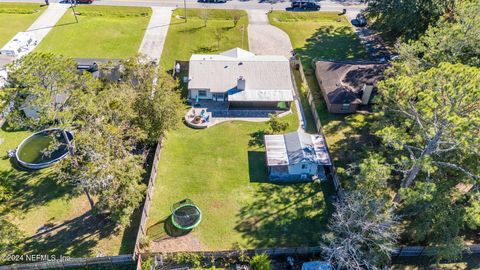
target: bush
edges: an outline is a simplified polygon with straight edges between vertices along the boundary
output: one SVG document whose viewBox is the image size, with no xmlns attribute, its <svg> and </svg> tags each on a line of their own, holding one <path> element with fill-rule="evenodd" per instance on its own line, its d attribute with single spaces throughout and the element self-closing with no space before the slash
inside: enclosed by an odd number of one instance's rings
<svg viewBox="0 0 480 270">
<path fill-rule="evenodd" d="M 271 262 L 267 254 L 263 253 L 264 254 L 258 254 L 253 257 L 250 262 L 250 265 L 252 270 L 270 270 L 272 269 Z"/>
<path fill-rule="evenodd" d="M 141 248 L 148 248 L 150 245 L 150 239 L 148 235 L 144 235 L 146 236 L 142 236 L 139 241 L 139 244 Z"/>
</svg>

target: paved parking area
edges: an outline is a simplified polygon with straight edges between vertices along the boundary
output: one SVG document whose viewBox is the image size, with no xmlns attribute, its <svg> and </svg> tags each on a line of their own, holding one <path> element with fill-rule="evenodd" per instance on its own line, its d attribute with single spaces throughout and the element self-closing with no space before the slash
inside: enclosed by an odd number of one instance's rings
<svg viewBox="0 0 480 270">
<path fill-rule="evenodd" d="M 247 10 L 249 19 L 248 34 L 250 51 L 256 54 L 273 55 L 284 55 L 288 60 L 291 56 L 292 46 L 288 35 L 280 29 L 269 24 L 268 17 L 268 10 Z"/>
</svg>

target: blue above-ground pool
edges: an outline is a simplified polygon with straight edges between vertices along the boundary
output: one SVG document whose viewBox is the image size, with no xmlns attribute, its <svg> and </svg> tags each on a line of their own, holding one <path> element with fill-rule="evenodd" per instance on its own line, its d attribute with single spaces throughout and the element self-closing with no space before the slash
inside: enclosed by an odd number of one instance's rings
<svg viewBox="0 0 480 270">
<path fill-rule="evenodd" d="M 61 160 L 69 154 L 68 144 L 63 135 L 62 129 L 55 128 L 53 129 L 48 129 L 37 132 L 28 137 L 19 144 L 15 154 L 17 161 L 23 166 L 30 169 L 40 169 L 48 167 Z M 65 131 L 69 141 L 73 140 L 73 134 L 68 131 Z"/>
</svg>

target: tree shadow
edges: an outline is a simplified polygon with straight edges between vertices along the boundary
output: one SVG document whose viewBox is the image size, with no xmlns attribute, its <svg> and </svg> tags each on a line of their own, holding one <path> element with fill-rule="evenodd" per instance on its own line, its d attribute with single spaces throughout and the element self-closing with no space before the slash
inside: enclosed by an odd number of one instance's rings
<svg viewBox="0 0 480 270">
<path fill-rule="evenodd" d="M 93 249 L 97 244 L 98 240 L 111 236 L 115 231 L 115 224 L 102 216 L 96 215 L 92 215 L 91 212 L 87 212 L 82 215 L 33 236 L 27 238 L 23 245 L 22 249 L 34 254 L 68 255 L 73 256 L 84 256 L 92 253 Z"/>
<path fill-rule="evenodd" d="M 250 139 L 248 143 L 248 146 L 251 147 L 264 147 L 264 136 L 268 133 L 264 130 L 259 130 L 249 134 L 250 135 Z"/>
<path fill-rule="evenodd" d="M 310 183 L 284 185 L 266 184 L 260 185 L 253 202 L 246 206 L 242 207 L 237 217 L 237 224 L 235 228 L 247 240 L 248 245 L 260 248 L 283 246 L 302 246 L 317 245 L 321 242 L 322 236 L 325 232 L 327 227 L 326 224 L 333 209 L 330 196 L 331 192 L 326 183 L 320 184 L 316 182 Z"/>
<path fill-rule="evenodd" d="M 67 196 L 69 199 L 73 194 L 73 187 L 65 183 L 59 182 L 57 173 L 46 170 L 39 172 L 40 171 L 18 170 L 13 169 L 6 171 L 0 171 L 0 178 L 1 178 L 12 186 L 12 198 L 2 205 L 1 215 L 14 211 L 19 211 L 26 212 L 30 209 L 44 205 L 53 200 Z"/>
<path fill-rule="evenodd" d="M 178 32 L 180 33 L 184 33 L 191 34 L 196 32 L 206 27 L 203 25 L 195 27 L 179 30 Z"/>
<path fill-rule="evenodd" d="M 216 50 L 214 46 L 213 45 L 211 46 L 204 46 L 198 47 L 192 51 L 192 53 L 197 54 L 210 54 L 216 52 Z"/>
<path fill-rule="evenodd" d="M 248 155 L 249 173 L 250 182 L 265 183 L 269 182 L 268 177 L 268 173 L 266 163 L 266 155 L 264 151 L 248 151 Z"/>
<path fill-rule="evenodd" d="M 315 59 L 334 60 L 345 60 L 359 58 L 366 58 L 366 52 L 364 46 L 362 45 L 354 31 L 349 26 L 335 27 L 330 25 L 328 26 L 323 26 L 317 29 L 313 35 L 307 39 L 304 47 L 295 49 L 297 54 L 302 56 L 302 60 L 304 67 L 311 70 L 312 68 L 312 63 Z"/>
</svg>

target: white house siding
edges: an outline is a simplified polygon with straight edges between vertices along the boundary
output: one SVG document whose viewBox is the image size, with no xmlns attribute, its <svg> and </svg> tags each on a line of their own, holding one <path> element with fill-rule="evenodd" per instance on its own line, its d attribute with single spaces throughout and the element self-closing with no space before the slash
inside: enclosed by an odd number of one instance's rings
<svg viewBox="0 0 480 270">
<path fill-rule="evenodd" d="M 316 175 L 318 171 L 318 165 L 315 163 L 307 162 L 303 162 L 305 163 L 292 164 L 288 166 L 289 172 L 290 174 L 295 175 L 300 175 L 304 174 L 311 175 Z M 305 165 L 305 168 L 303 169 L 302 170 L 302 165 Z"/>
</svg>

